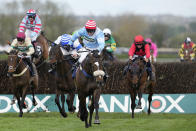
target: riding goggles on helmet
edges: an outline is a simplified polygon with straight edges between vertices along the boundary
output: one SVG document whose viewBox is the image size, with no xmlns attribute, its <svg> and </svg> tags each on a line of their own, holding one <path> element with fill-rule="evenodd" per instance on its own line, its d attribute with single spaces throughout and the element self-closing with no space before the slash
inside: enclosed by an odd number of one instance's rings
<svg viewBox="0 0 196 131">
<path fill-rule="evenodd" d="M 85 30 L 89 33 L 91 33 L 95 32 L 96 29 L 87 29 Z"/>
<path fill-rule="evenodd" d="M 22 42 L 25 40 L 22 38 L 17 38 L 17 41 Z"/>
</svg>

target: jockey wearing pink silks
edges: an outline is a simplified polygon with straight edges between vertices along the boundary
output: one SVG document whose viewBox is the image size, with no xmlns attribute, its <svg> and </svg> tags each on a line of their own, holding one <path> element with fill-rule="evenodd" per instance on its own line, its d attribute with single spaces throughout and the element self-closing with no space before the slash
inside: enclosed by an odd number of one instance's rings
<svg viewBox="0 0 196 131">
<path fill-rule="evenodd" d="M 150 38 L 146 38 L 145 40 L 150 46 L 150 51 L 154 53 L 153 54 L 151 57 L 153 57 L 154 62 L 156 62 L 156 60 L 158 52 L 157 45 L 153 42 L 152 41 Z"/>
</svg>

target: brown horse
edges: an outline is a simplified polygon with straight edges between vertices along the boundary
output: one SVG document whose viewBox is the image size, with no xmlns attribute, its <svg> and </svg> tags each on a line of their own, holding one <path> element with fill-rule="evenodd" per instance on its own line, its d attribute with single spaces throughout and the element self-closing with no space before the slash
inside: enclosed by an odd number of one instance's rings
<svg viewBox="0 0 196 131">
<path fill-rule="evenodd" d="M 60 112 L 63 117 L 67 117 L 67 115 L 65 111 L 64 105 L 65 101 L 65 97 L 64 94 L 67 93 L 68 93 L 67 99 L 66 100 L 68 107 L 69 112 L 74 112 L 76 108 L 73 105 L 73 103 L 75 95 L 75 87 L 74 82 L 72 78 L 72 73 L 71 71 L 72 65 L 74 62 L 72 61 L 73 59 L 70 55 L 64 56 L 61 50 L 61 46 L 59 45 L 53 45 L 50 50 L 49 55 L 49 63 L 52 65 L 56 64 L 56 96 L 55 101 L 58 107 Z M 59 98 L 61 94 L 61 102 L 62 104 L 60 106 L 60 103 Z M 62 105 L 62 108 L 61 106 Z"/>
<path fill-rule="evenodd" d="M 89 53 L 86 58 L 78 69 L 76 73 L 76 76 L 74 80 L 75 84 L 77 88 L 79 101 L 79 105 L 80 119 L 83 121 L 85 121 L 85 126 L 87 129 L 90 125 L 91 126 L 92 121 L 92 117 L 94 110 L 94 108 L 96 112 L 94 124 L 100 124 L 99 116 L 98 114 L 99 104 L 98 104 L 101 92 L 101 88 L 104 86 L 104 82 L 103 77 L 105 74 L 105 73 L 103 70 L 103 66 L 102 61 L 100 56 L 96 57 L 90 53 Z M 88 124 L 88 112 L 86 106 L 86 97 L 88 97 L 89 95 L 92 99 L 92 102 L 90 103 L 88 107 L 90 111 L 90 115 L 89 122 Z"/>
<path fill-rule="evenodd" d="M 135 107 L 142 110 L 141 103 L 142 93 L 143 93 L 145 88 L 149 89 L 148 90 L 149 95 L 148 96 L 148 100 L 149 104 L 148 109 L 148 114 L 152 113 L 151 112 L 150 107 L 152 99 L 153 92 L 153 88 L 155 87 L 156 80 L 150 80 L 148 79 L 148 75 L 146 69 L 146 65 L 143 57 L 138 57 L 131 61 L 130 60 L 130 65 L 128 71 L 127 75 L 126 73 L 127 82 L 128 82 L 131 99 L 132 119 L 133 117 L 134 119 L 134 111 Z M 137 107 L 136 106 L 135 102 L 137 93 L 138 93 L 139 100 L 138 103 Z M 152 69 L 152 72 L 155 73 L 155 69 L 153 65 L 151 65 Z"/>
<path fill-rule="evenodd" d="M 184 49 L 183 51 L 184 57 L 184 61 L 182 62 L 191 62 L 192 61 L 191 58 L 191 53 L 193 53 L 194 52 L 192 48 L 187 48 L 189 49 Z"/>
<path fill-rule="evenodd" d="M 26 95 L 27 90 L 30 86 L 31 87 L 33 98 L 33 105 L 35 106 L 37 103 L 34 97 L 35 91 L 38 87 L 38 76 L 36 70 L 35 70 L 35 74 L 37 74 L 33 77 L 31 77 L 29 68 L 28 67 L 23 60 L 23 57 L 19 56 L 17 51 L 13 50 L 9 53 L 8 58 L 8 74 L 12 77 L 10 78 L 14 88 L 14 95 L 17 99 L 20 112 L 19 115 L 19 117 L 22 117 L 23 113 L 22 109 L 25 107 L 24 103 Z M 35 69 L 35 67 L 33 68 Z"/>
<path fill-rule="evenodd" d="M 33 61 L 35 64 L 37 68 L 41 66 L 44 62 L 44 61 L 48 59 L 49 54 L 48 51 L 49 46 L 48 41 L 43 32 L 41 32 L 41 34 L 37 37 L 36 42 L 34 45 L 36 50 L 36 53 L 34 58 Z"/>
<path fill-rule="evenodd" d="M 113 62 L 117 60 L 114 56 L 113 53 L 109 52 L 106 50 L 107 46 L 105 46 L 102 52 L 102 56 L 104 61 L 108 61 Z"/>
</svg>

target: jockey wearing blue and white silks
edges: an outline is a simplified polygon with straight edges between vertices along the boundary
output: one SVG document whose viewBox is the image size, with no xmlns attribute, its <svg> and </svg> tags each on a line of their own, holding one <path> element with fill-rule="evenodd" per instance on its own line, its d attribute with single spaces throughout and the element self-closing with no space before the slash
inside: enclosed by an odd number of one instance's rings
<svg viewBox="0 0 196 131">
<path fill-rule="evenodd" d="M 104 48 L 105 44 L 104 38 L 104 34 L 103 34 L 102 30 L 97 27 L 96 26 L 96 22 L 93 20 L 88 20 L 85 26 L 86 27 L 84 27 L 77 31 L 73 34 L 70 42 L 68 43 L 71 44 L 80 37 L 84 38 L 83 39 L 84 48 L 81 48 L 79 51 L 80 58 L 79 58 L 78 62 L 81 64 L 86 57 L 89 53 L 87 50 L 98 50 L 100 54 L 101 52 Z"/>
<path fill-rule="evenodd" d="M 71 35 L 67 34 L 64 34 L 60 36 L 53 42 L 56 44 L 61 44 L 61 50 L 63 54 L 63 55 L 67 55 L 72 54 L 75 58 L 77 54 L 77 52 L 78 50 L 82 48 L 82 46 L 77 39 L 74 43 L 69 44 L 69 43 L 71 39 Z M 70 48 L 68 51 L 68 48 L 63 48 L 67 46 L 67 45 L 71 47 Z"/>
</svg>

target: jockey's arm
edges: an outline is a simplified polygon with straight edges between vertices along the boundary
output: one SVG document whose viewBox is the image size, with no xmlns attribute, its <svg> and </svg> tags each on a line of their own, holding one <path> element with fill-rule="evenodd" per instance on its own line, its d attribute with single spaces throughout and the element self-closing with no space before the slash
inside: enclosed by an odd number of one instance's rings
<svg viewBox="0 0 196 131">
<path fill-rule="evenodd" d="M 80 36 L 81 38 L 81 35 L 84 31 L 83 27 L 81 30 L 80 28 L 80 30 L 75 32 L 72 36 L 70 42 L 69 40 L 69 45 L 73 45 L 73 44 L 77 38 L 78 39 Z"/>
<path fill-rule="evenodd" d="M 133 59 L 134 52 L 135 54 L 135 48 L 136 50 L 135 44 L 132 44 L 131 48 L 130 48 L 128 53 L 130 61 L 131 60 Z"/>
<path fill-rule="evenodd" d="M 37 14 L 35 18 L 36 24 L 34 30 L 34 32 L 36 32 L 37 36 L 41 30 L 42 26 L 41 20 L 39 16 Z"/>
<path fill-rule="evenodd" d="M 17 46 L 17 39 L 14 39 L 11 44 L 11 46 L 8 50 L 8 53 L 13 50 L 17 50 L 18 49 Z"/>
<path fill-rule="evenodd" d="M 99 46 L 98 49 L 100 53 L 104 48 L 105 46 L 104 34 L 102 33 L 98 35 L 97 38 L 97 42 Z"/>
<path fill-rule="evenodd" d="M 26 22 L 27 16 L 25 16 L 22 20 L 22 21 L 19 26 L 19 32 L 24 32 L 26 28 Z"/>
<path fill-rule="evenodd" d="M 61 41 L 61 37 L 63 36 L 59 36 L 54 42 L 55 44 L 59 45 Z"/>
</svg>

